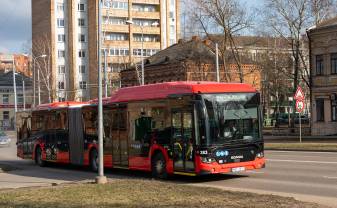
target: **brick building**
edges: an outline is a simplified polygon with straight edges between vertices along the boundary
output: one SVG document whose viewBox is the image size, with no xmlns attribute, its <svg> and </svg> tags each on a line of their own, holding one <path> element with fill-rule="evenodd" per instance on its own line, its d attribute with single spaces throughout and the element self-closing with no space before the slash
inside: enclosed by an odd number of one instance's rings
<svg viewBox="0 0 337 208">
<path fill-rule="evenodd" d="M 144 60 L 144 66 L 145 76 L 144 78 L 145 84 L 173 81 L 216 81 L 216 75 L 215 56 L 214 49 L 209 41 L 202 41 L 197 37 L 193 37 L 190 41 L 184 41 L 180 40 L 177 44 L 171 46 Z M 256 89 L 261 89 L 261 77 L 259 69 L 254 63 L 246 61 L 242 66 L 244 82 L 253 85 Z M 122 87 L 139 85 L 140 70 L 134 67 L 121 71 L 121 83 Z M 223 65 L 220 65 L 220 81 L 227 82 L 226 77 L 230 77 L 230 82 L 240 82 L 240 76 L 237 64 L 229 64 L 228 70 L 225 72 Z"/>
<path fill-rule="evenodd" d="M 323 22 L 316 26 L 309 29 L 308 34 L 310 45 L 310 56 L 311 82 L 311 107 L 312 115 L 311 124 L 312 128 L 311 130 L 312 135 L 337 135 L 337 38 L 336 40 L 337 32 L 337 17 Z"/>
<path fill-rule="evenodd" d="M 32 0 L 32 50 L 35 58 L 43 54 L 48 55 L 47 62 L 40 71 L 47 71 L 45 77 L 50 77 L 49 82 L 44 85 L 43 102 L 48 101 L 47 89 L 52 101 L 75 100 L 79 101 L 97 98 L 98 63 L 97 53 L 98 7 L 98 0 Z M 103 44 L 102 49 L 107 55 L 106 59 L 108 75 L 113 85 L 116 79 L 119 87 L 119 71 L 133 63 L 139 63 L 143 45 L 143 56 L 147 57 L 177 42 L 180 33 L 179 10 L 179 0 L 174 0 L 104 0 L 102 15 Z M 127 24 L 127 20 L 132 20 L 133 24 Z M 46 60 L 38 59 L 39 63 Z"/>
<path fill-rule="evenodd" d="M 19 54 L 6 54 L 0 53 L 0 71 L 6 72 L 11 71 L 12 71 L 13 65 L 13 60 L 14 62 L 16 71 L 21 73 L 25 75 L 26 76 L 32 76 L 32 73 L 30 65 L 31 64 L 30 57 L 25 55 Z"/>
</svg>

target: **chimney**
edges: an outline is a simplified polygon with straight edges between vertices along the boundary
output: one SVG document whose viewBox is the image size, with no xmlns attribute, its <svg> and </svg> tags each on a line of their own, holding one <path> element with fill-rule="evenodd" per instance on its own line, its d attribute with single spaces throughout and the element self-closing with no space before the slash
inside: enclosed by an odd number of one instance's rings
<svg viewBox="0 0 337 208">
<path fill-rule="evenodd" d="M 208 39 L 204 39 L 206 40 L 203 40 L 203 42 L 206 46 L 210 46 L 212 42 L 212 41 Z"/>
<path fill-rule="evenodd" d="M 192 36 L 192 40 L 195 41 L 196 41 L 200 40 L 199 36 Z"/>
</svg>

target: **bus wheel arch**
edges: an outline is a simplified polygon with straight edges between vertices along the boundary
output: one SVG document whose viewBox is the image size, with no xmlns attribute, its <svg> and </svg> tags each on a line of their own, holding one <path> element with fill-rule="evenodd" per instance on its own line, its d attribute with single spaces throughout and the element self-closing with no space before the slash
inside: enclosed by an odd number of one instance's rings
<svg viewBox="0 0 337 208">
<path fill-rule="evenodd" d="M 162 179 L 166 179 L 168 177 L 167 166 L 167 158 L 166 160 L 164 153 L 160 150 L 158 149 L 154 151 L 151 158 L 151 168 L 152 176 L 156 178 Z"/>
<path fill-rule="evenodd" d="M 92 147 L 89 152 L 89 164 L 90 168 L 93 172 L 97 172 L 98 170 L 99 165 L 98 162 L 98 152 L 96 147 Z"/>
</svg>

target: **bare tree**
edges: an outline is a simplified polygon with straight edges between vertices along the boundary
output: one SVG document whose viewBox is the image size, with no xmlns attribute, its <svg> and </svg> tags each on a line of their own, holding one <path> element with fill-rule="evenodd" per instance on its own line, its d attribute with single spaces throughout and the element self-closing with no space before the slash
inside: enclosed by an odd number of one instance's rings
<svg viewBox="0 0 337 208">
<path fill-rule="evenodd" d="M 291 74 L 293 85 L 293 92 L 294 94 L 301 80 L 310 88 L 310 79 L 309 72 L 306 55 L 308 55 L 305 49 L 305 40 L 302 38 L 306 28 L 319 23 L 329 16 L 322 15 L 333 5 L 333 0 L 265 0 L 265 10 L 261 13 L 265 14 L 265 22 L 270 25 L 275 36 L 278 36 L 287 40 L 291 49 L 293 65 L 293 70 Z M 292 126 L 294 126 L 294 122 L 292 120 Z"/>
<path fill-rule="evenodd" d="M 51 41 L 46 34 L 44 34 L 37 37 L 35 37 L 32 42 L 32 57 L 34 58 L 42 55 L 46 55 L 46 57 L 44 58 L 36 59 L 35 68 L 39 71 L 40 79 L 40 83 L 42 80 L 42 85 L 41 87 L 43 91 L 46 90 L 49 102 L 52 102 L 54 97 L 55 97 L 56 91 L 53 87 L 52 80 L 52 75 L 51 58 L 52 52 L 51 45 Z M 35 77 L 37 78 L 36 74 Z"/>
<path fill-rule="evenodd" d="M 234 40 L 234 35 L 238 34 L 244 30 L 249 28 L 252 24 L 252 15 L 248 14 L 246 9 L 235 0 L 195 0 L 194 8 L 192 15 L 195 22 L 199 24 L 207 38 L 219 44 L 219 54 L 222 58 L 222 65 L 224 66 L 225 78 L 226 81 L 231 81 L 231 78 L 229 69 L 228 58 L 232 57 L 237 65 L 240 81 L 243 82 L 243 73 L 238 49 Z M 219 33 L 222 35 L 211 35 L 215 33 Z"/>
</svg>

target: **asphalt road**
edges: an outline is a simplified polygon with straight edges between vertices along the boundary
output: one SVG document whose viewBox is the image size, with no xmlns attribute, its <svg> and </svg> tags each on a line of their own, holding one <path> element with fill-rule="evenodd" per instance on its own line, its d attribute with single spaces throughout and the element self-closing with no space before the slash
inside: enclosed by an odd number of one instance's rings
<svg viewBox="0 0 337 208">
<path fill-rule="evenodd" d="M 267 167 L 264 169 L 236 174 L 230 174 L 193 178 L 195 177 L 183 177 L 177 176 L 170 180 L 173 182 L 195 185 L 201 188 L 205 186 L 212 186 L 228 190 L 243 191 L 249 191 L 266 194 L 273 194 L 285 196 L 291 196 L 301 200 L 315 202 L 333 207 L 337 207 L 337 153 L 301 152 L 271 151 L 266 151 Z M 19 169 L 5 173 L 0 173 L 0 189 L 33 186 L 47 186 L 55 183 L 76 182 L 86 180 L 92 181 L 97 175 L 84 168 L 69 166 L 54 166 L 41 168 L 36 166 L 32 161 L 26 160 L 21 160 L 16 158 L 16 152 L 15 141 L 12 141 L 11 147 L 7 148 L 0 148 L 0 164 L 9 164 Z M 118 178 L 136 177 L 144 179 L 150 179 L 150 174 L 140 172 L 120 170 L 107 170 L 106 174 L 110 180 Z"/>
</svg>

